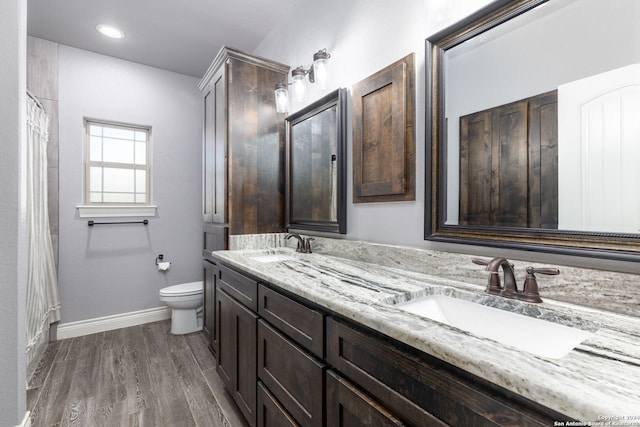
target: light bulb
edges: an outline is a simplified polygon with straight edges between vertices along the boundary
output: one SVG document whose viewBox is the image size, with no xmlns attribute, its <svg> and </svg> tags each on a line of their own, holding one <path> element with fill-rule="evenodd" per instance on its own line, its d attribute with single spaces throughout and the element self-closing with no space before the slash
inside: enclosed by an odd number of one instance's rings
<svg viewBox="0 0 640 427">
<path fill-rule="evenodd" d="M 330 54 L 326 52 L 326 49 L 322 49 L 313 55 L 313 71 L 315 80 L 322 89 L 326 88 L 328 72 L 327 65 L 328 67 L 328 59 L 330 58 Z"/>
<path fill-rule="evenodd" d="M 304 81 L 306 72 L 300 66 L 298 68 L 292 71 L 292 79 L 293 93 L 294 99 L 298 102 L 303 102 L 305 95 L 305 83 Z"/>
<path fill-rule="evenodd" d="M 316 59 L 313 64 L 314 70 L 315 80 L 322 89 L 326 88 L 328 72 L 327 69 L 327 63 L 328 63 L 327 59 Z"/>
<path fill-rule="evenodd" d="M 281 83 L 276 85 L 275 93 L 276 105 L 276 109 L 277 113 L 286 113 L 288 110 L 288 92 L 287 88 L 286 83 Z"/>
</svg>

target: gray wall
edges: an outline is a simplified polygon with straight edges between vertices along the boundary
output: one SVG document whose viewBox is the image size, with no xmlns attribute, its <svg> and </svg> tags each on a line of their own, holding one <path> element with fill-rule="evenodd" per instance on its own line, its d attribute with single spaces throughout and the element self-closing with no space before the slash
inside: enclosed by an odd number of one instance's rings
<svg viewBox="0 0 640 427">
<path fill-rule="evenodd" d="M 26 374 L 25 357 L 26 335 L 26 219 L 25 211 L 26 201 L 25 153 L 26 144 L 26 2 L 19 0 L 3 0 L 0 12 L 0 88 L 0 193 L 0 277 L 0 353 L 0 424 L 10 426 L 19 424 L 23 419 L 26 409 Z"/>
<path fill-rule="evenodd" d="M 60 122 L 59 163 L 60 173 L 59 196 L 59 288 L 62 307 L 60 324 L 163 306 L 157 294 L 162 287 L 201 279 L 202 218 L 201 213 L 201 177 L 202 111 L 201 96 L 197 88 L 197 79 L 61 45 L 59 49 L 59 112 Z M 156 218 L 151 218 L 148 226 L 139 225 L 87 226 L 87 219 L 78 218 L 76 206 L 83 204 L 83 121 L 84 117 L 120 122 L 152 126 L 152 201 L 158 208 Z M 154 260 L 161 252 L 172 265 L 166 273 L 158 272 Z"/>
<path fill-rule="evenodd" d="M 439 30 L 463 18 L 475 10 L 489 3 L 489 0 L 405 0 L 400 3 L 386 0 L 327 0 L 323 2 L 299 2 L 289 15 L 274 28 L 257 49 L 255 53 L 295 67 L 299 65 L 309 66 L 314 52 L 324 47 L 331 53 L 329 79 L 326 90 L 321 90 L 314 85 L 308 93 L 306 101 L 303 105 L 292 105 L 291 113 L 338 87 L 348 88 L 369 75 L 412 52 L 416 54 L 416 154 L 417 196 L 414 202 L 352 204 L 352 158 L 348 158 L 348 228 L 347 239 L 359 240 L 489 256 L 503 255 L 511 258 L 560 265 L 568 265 L 631 272 L 638 272 L 638 267 L 631 263 L 576 257 L 429 242 L 424 240 L 425 134 L 425 39 Z M 348 153 L 352 153 L 351 126 L 349 122 L 348 141 Z"/>
</svg>

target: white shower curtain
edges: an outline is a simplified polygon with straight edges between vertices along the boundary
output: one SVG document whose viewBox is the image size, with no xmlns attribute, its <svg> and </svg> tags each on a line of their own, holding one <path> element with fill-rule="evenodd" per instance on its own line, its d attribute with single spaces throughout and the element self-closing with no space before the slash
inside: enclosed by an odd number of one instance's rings
<svg viewBox="0 0 640 427">
<path fill-rule="evenodd" d="M 27 312 L 27 342 L 26 355 L 28 364 L 37 355 L 48 340 L 49 326 L 60 319 L 56 269 L 50 232 L 48 207 L 47 160 L 48 128 L 49 119 L 42 107 L 29 95 L 27 121 L 27 223 L 28 257 Z"/>
</svg>

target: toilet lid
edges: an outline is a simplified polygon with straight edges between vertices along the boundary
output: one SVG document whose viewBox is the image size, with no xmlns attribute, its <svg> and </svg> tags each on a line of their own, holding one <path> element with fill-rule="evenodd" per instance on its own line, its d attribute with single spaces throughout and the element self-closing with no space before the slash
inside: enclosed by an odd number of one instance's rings
<svg viewBox="0 0 640 427">
<path fill-rule="evenodd" d="M 160 296 L 182 296 L 195 295 L 203 292 L 203 285 L 202 281 L 195 281 L 197 282 L 192 282 L 174 285 L 164 288 L 160 290 Z"/>
</svg>

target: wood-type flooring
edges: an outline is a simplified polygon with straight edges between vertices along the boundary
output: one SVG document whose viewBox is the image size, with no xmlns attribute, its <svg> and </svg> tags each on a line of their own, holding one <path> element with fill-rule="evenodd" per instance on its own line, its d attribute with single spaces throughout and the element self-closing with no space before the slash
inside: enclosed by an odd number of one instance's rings
<svg viewBox="0 0 640 427">
<path fill-rule="evenodd" d="M 208 350 L 205 336 L 200 332 L 184 335 L 170 335 L 170 321 L 163 321 L 57 341 L 49 344 L 37 368 L 29 380 L 27 392 L 27 405 L 31 415 L 32 427 L 67 426 L 96 427 L 156 426 L 177 427 L 247 427 L 246 423 L 237 414 L 230 396 L 225 392 L 215 368 L 215 359 Z"/>
</svg>

